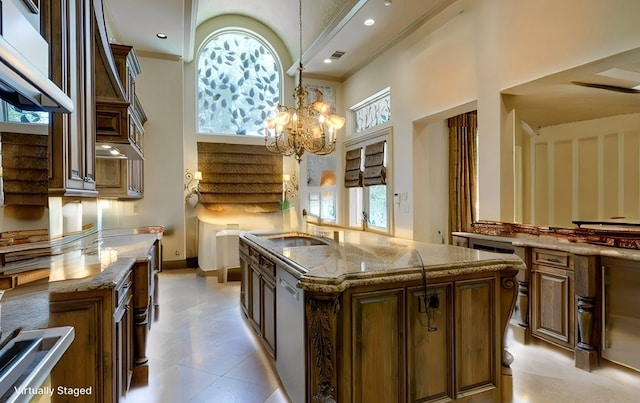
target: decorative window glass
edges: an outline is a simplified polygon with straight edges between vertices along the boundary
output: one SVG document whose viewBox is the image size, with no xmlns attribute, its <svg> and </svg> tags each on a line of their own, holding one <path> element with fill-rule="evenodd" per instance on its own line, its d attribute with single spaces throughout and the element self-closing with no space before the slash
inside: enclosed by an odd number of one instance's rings
<svg viewBox="0 0 640 403">
<path fill-rule="evenodd" d="M 262 135 L 266 118 L 275 108 L 280 101 L 281 83 L 281 72 L 280 63 L 273 50 L 262 40 L 246 31 L 226 31 L 213 35 L 204 45 L 198 57 L 197 80 L 197 133 L 249 135 Z"/>
<path fill-rule="evenodd" d="M 388 88 L 375 95 L 352 108 L 355 124 L 355 132 L 358 133 L 370 128 L 380 125 L 391 120 L 390 101 L 390 89 Z"/>
<path fill-rule="evenodd" d="M 0 120 L 8 122 L 48 125 L 49 121 L 49 112 L 33 111 L 23 111 L 4 101 L 0 102 L 1 118 Z"/>
</svg>

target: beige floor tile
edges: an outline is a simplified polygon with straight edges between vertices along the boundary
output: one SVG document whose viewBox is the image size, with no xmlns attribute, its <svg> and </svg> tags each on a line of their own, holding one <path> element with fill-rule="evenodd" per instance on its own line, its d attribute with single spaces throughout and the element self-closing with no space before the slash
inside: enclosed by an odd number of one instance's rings
<svg viewBox="0 0 640 403">
<path fill-rule="evenodd" d="M 160 313 L 152 326 L 148 344 L 148 356 L 150 360 L 150 373 L 148 385 L 133 388 L 127 396 L 125 403 L 201 403 L 287 403 L 288 399 L 280 384 L 272 362 L 242 314 L 239 304 L 239 282 L 217 283 L 216 277 L 200 277 L 191 269 L 166 271 L 160 274 Z M 575 369 L 571 353 L 537 340 L 525 346 L 508 338 L 509 349 L 515 359 L 512 365 L 514 393 L 513 402 L 522 403 L 620 403 L 640 401 L 640 373 L 604 362 L 601 367 L 590 373 Z"/>
</svg>

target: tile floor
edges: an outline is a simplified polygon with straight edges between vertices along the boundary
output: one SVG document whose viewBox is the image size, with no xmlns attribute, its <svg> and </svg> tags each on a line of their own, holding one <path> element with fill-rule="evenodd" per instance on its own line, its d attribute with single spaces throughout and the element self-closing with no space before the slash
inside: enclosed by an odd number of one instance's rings
<svg viewBox="0 0 640 403">
<path fill-rule="evenodd" d="M 271 361 L 242 314 L 239 304 L 239 282 L 218 283 L 216 277 L 200 277 L 191 269 L 162 271 L 159 279 L 160 311 L 149 336 L 148 355 L 150 362 L 150 372 L 148 385 L 134 385 L 125 399 L 125 403 L 194 403 L 205 402 L 220 403 L 235 402 L 239 403 L 288 402 Z M 549 402 L 612 403 L 640 401 L 640 373 L 611 365 L 605 365 L 591 373 L 575 369 L 571 355 L 563 350 L 553 348 L 542 342 L 535 342 L 526 346 L 510 340 L 509 349 L 515 357 L 513 369 L 514 402 L 545 403 Z"/>
</svg>

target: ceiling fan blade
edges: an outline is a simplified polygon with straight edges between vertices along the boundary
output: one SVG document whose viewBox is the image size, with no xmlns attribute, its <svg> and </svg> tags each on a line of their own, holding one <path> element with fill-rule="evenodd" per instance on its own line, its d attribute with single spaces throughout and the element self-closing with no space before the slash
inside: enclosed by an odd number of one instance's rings
<svg viewBox="0 0 640 403">
<path fill-rule="evenodd" d="M 636 94 L 640 93 L 640 90 L 638 90 L 631 88 L 616 86 L 603 84 L 591 83 L 584 82 L 572 81 L 572 84 L 581 86 L 586 87 L 606 90 L 624 93 L 632 94 Z"/>
</svg>

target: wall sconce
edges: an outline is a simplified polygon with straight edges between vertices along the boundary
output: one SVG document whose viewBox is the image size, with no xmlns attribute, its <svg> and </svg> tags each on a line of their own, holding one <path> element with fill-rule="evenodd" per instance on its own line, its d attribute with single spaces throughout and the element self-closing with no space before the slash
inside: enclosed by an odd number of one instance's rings
<svg viewBox="0 0 640 403">
<path fill-rule="evenodd" d="M 285 201 L 292 200 L 296 198 L 298 193 L 298 183 L 296 173 L 292 174 L 283 174 L 283 200 Z"/>
<path fill-rule="evenodd" d="M 202 171 L 196 171 L 195 173 L 191 173 L 187 167 L 185 174 L 185 182 L 184 188 L 187 192 L 184 200 L 192 206 L 197 205 L 199 197 L 199 181 L 202 180 Z"/>
</svg>

